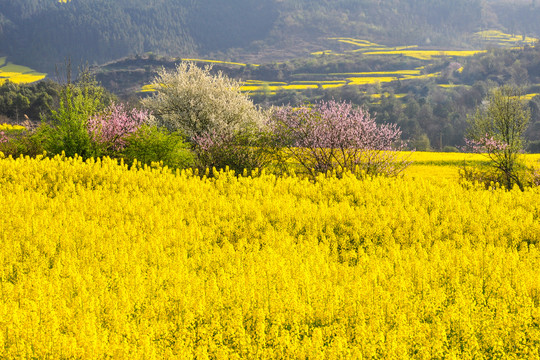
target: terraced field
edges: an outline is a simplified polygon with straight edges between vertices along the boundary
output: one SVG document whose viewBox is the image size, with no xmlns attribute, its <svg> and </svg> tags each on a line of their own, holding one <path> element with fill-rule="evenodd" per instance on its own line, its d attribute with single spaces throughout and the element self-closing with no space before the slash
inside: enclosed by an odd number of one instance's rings
<svg viewBox="0 0 540 360">
<path fill-rule="evenodd" d="M 257 83 L 253 82 L 248 83 L 241 89 L 254 93 L 261 93 L 265 91 L 275 92 L 281 90 L 299 90 L 322 87 L 323 89 L 348 85 L 362 85 L 381 84 L 399 80 L 422 79 L 440 76 L 440 72 L 429 73 L 425 72 L 425 65 L 414 69 L 402 69 L 393 71 L 373 72 L 343 73 L 317 74 L 294 74 L 300 80 L 280 85 L 262 82 Z M 404 56 L 426 61 L 427 64 L 437 57 L 447 57 L 456 58 L 472 56 L 486 50 L 426 50 L 418 49 L 418 45 L 394 47 L 389 47 L 362 39 L 342 37 L 328 39 L 353 48 L 341 52 L 327 50 L 311 53 L 315 56 L 327 55 L 340 56 L 355 54 L 366 56 Z M 325 79 L 331 78 L 333 80 L 319 80 L 321 77 Z"/>
<path fill-rule="evenodd" d="M 6 61 L 6 57 L 2 57 L 0 60 L 0 85 L 8 80 L 11 82 L 19 84 L 22 83 L 30 83 L 41 80 L 45 78 L 47 74 L 37 72 L 27 67 L 19 65 L 14 64 Z"/>
<path fill-rule="evenodd" d="M 241 89 L 255 93 L 264 91 L 263 87 L 271 93 L 280 90 L 305 89 L 320 87 L 324 88 L 337 87 L 348 85 L 358 85 L 381 84 L 399 80 L 422 79 L 440 76 L 439 72 L 429 73 L 425 72 L 425 66 L 413 69 L 403 69 L 394 71 L 380 72 L 341 73 L 319 74 L 297 74 L 293 75 L 300 80 L 285 84 L 276 84 L 261 82 L 249 82 Z M 342 45 L 344 44 L 352 48 L 343 51 L 331 50 L 325 50 L 311 53 L 315 56 L 327 55 L 342 56 L 357 54 L 367 56 L 403 56 L 425 61 L 427 66 L 435 59 L 439 57 L 455 58 L 456 59 L 467 57 L 486 52 L 484 49 L 473 50 L 429 49 L 420 49 L 418 45 L 390 47 L 365 40 L 347 37 L 337 37 L 328 39 Z M 493 46 L 515 47 L 526 44 L 532 45 L 537 39 L 527 37 L 523 38 L 493 30 L 475 33 L 473 37 L 484 45 Z M 323 81 L 316 79 L 321 77 L 333 79 L 329 81 Z M 448 84 L 441 87 L 451 87 L 454 85 Z M 462 69 L 456 69 L 459 73 Z M 530 94 L 531 98 L 536 94 Z"/>
<path fill-rule="evenodd" d="M 247 66 L 248 64 L 235 62 L 223 61 L 218 60 L 198 59 L 181 59 L 184 61 L 189 61 L 197 63 L 201 63 L 220 64 L 234 65 L 241 66 Z M 258 66 L 260 65 L 254 64 L 250 64 L 252 66 Z"/>
<path fill-rule="evenodd" d="M 281 91 L 337 88 L 348 85 L 370 85 L 390 83 L 394 81 L 400 81 L 436 78 L 440 76 L 441 72 L 430 72 L 426 70 L 434 59 L 441 57 L 451 58 L 458 62 L 460 58 L 473 56 L 487 51 L 482 49 L 470 50 L 435 49 L 422 49 L 417 45 L 391 47 L 375 43 L 368 40 L 348 37 L 335 37 L 328 40 L 342 50 L 325 50 L 311 53 L 315 56 L 350 56 L 355 54 L 365 56 L 402 56 L 420 60 L 424 65 L 413 68 L 406 68 L 389 71 L 359 72 L 345 73 L 298 73 L 290 75 L 294 80 L 286 82 L 266 81 L 255 79 L 246 80 L 241 90 L 254 95 L 274 95 Z M 519 37 L 494 30 L 473 33 L 473 37 L 482 47 L 491 46 L 513 47 L 534 44 L 537 39 L 526 37 Z M 245 66 L 249 64 L 216 60 L 194 59 L 182 59 L 199 63 L 226 64 L 236 66 Z M 150 85 L 142 86 L 141 92 L 150 92 L 155 91 Z M 448 84 L 438 84 L 443 88 L 450 88 L 461 85 Z M 526 94 L 525 99 L 532 99 L 538 93 Z M 374 101 L 380 98 L 380 94 L 375 94 Z M 461 72 L 464 68 L 458 68 L 455 72 Z M 350 47 L 344 51 L 343 47 Z M 250 64 L 254 66 L 260 65 Z"/>
<path fill-rule="evenodd" d="M 477 40 L 485 44 L 507 47 L 509 46 L 511 47 L 527 45 L 535 45 L 538 39 L 530 37 L 507 34 L 497 30 L 488 30 L 475 33 L 473 37 Z"/>
</svg>

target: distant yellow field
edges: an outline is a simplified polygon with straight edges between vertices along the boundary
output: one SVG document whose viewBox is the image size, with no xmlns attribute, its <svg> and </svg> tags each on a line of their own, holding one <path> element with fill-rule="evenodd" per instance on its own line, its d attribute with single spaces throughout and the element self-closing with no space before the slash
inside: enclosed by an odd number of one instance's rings
<svg viewBox="0 0 540 360">
<path fill-rule="evenodd" d="M 0 84 L 2 84 L 8 80 L 14 83 L 20 84 L 23 83 L 30 83 L 35 82 L 41 80 L 45 78 L 47 74 L 37 72 L 32 69 L 25 66 L 17 65 L 6 61 L 6 57 L 2 57 L 0 60 Z"/>
<path fill-rule="evenodd" d="M 537 96 L 540 96 L 540 93 L 531 93 L 529 94 L 524 94 L 526 95 L 522 96 L 522 99 L 527 100 L 531 100 L 533 98 Z"/>
<path fill-rule="evenodd" d="M 525 36 L 520 36 L 508 34 L 497 30 L 487 30 L 485 31 L 481 31 L 474 34 L 474 37 L 478 40 L 485 42 L 492 43 L 502 46 L 530 45 L 534 45 L 539 39 Z"/>
<path fill-rule="evenodd" d="M 15 131 L 13 132 L 17 132 L 25 130 L 25 127 L 20 125 L 15 125 L 4 123 L 2 124 L 0 124 L 0 131 L 10 132 Z"/>
<path fill-rule="evenodd" d="M 459 153 L 427 152 L 412 152 L 410 156 L 412 163 L 404 172 L 405 177 L 432 179 L 442 179 L 455 180 L 459 178 L 459 171 L 464 165 L 471 166 L 484 164 L 488 164 L 489 160 L 485 154 Z M 523 158 L 526 164 L 536 168 L 540 168 L 540 154 L 524 154 Z"/>
<path fill-rule="evenodd" d="M 216 60 L 198 59 L 182 59 L 182 61 L 201 62 L 211 63 L 220 64 L 224 64 L 242 66 L 246 66 L 248 65 L 244 63 L 232 62 Z M 256 64 L 251 64 L 249 65 L 256 66 L 260 66 Z"/>
<path fill-rule="evenodd" d="M 320 86 L 324 89 L 331 88 L 335 88 L 347 85 L 365 85 L 391 82 L 401 79 L 405 80 L 410 79 L 419 79 L 439 76 L 441 73 L 421 74 L 422 68 L 408 69 L 390 71 L 358 72 L 350 73 L 307 74 L 295 74 L 294 77 L 306 78 L 311 80 L 300 80 L 289 83 L 277 82 L 269 82 L 257 80 L 247 80 L 241 88 L 242 91 L 257 92 L 262 92 L 266 87 L 266 91 L 295 90 L 303 90 L 311 88 L 317 88 Z M 337 80 L 320 80 L 322 81 L 313 80 L 314 77 L 333 77 Z"/>
<path fill-rule="evenodd" d="M 365 52 L 364 55 L 400 55 L 414 58 L 422 60 L 430 60 L 436 57 L 442 57 L 446 56 L 451 57 L 465 57 L 472 56 L 476 54 L 486 52 L 486 50 L 455 50 L 451 51 L 425 50 L 399 50 L 395 51 L 379 51 Z"/>
<path fill-rule="evenodd" d="M 338 75 L 349 76 L 347 75 L 363 76 L 367 76 L 388 75 L 419 75 L 421 71 L 420 69 L 405 69 L 407 70 L 385 71 L 364 72 L 348 73 L 333 73 L 327 74 L 333 76 Z"/>
<path fill-rule="evenodd" d="M 462 86 L 464 85 L 448 84 L 438 84 L 439 87 L 446 88 L 452 88 Z"/>
</svg>

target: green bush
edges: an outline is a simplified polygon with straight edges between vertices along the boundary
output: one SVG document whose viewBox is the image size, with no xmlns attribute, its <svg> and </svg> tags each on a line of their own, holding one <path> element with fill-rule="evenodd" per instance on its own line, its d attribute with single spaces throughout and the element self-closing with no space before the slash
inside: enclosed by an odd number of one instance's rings
<svg viewBox="0 0 540 360">
<path fill-rule="evenodd" d="M 211 131 L 194 138 L 195 148 L 198 163 L 197 166 L 202 170 L 215 168 L 219 170 L 228 168 L 239 174 L 245 170 L 249 173 L 266 168 L 271 163 L 272 157 L 272 152 L 269 146 L 271 144 L 270 135 L 263 132 L 251 133 L 242 132 L 232 133 Z"/>
<path fill-rule="evenodd" d="M 32 130 L 26 130 L 9 136 L 5 142 L 0 142 L 0 151 L 6 156 L 11 156 L 16 158 L 22 155 L 27 157 L 27 155 L 32 157 L 43 154 L 46 150 L 45 145 L 49 140 L 52 129 L 47 124 L 43 124 Z"/>
<path fill-rule="evenodd" d="M 179 132 L 170 132 L 166 129 L 155 126 L 144 125 L 135 132 L 125 138 L 126 146 L 121 155 L 127 164 L 132 165 L 136 161 L 140 163 L 149 165 L 153 162 L 162 162 L 163 165 L 172 168 L 185 168 L 193 166 L 195 162 L 194 154 L 189 150 L 189 144 L 184 141 L 184 137 Z"/>
</svg>

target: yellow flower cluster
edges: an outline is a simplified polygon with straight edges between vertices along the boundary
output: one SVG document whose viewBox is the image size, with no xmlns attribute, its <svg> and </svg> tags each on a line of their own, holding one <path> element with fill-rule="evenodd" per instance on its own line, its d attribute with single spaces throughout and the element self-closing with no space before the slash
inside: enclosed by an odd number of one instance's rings
<svg viewBox="0 0 540 360">
<path fill-rule="evenodd" d="M 129 169 L 113 160 L 0 158 L 0 358 L 13 359 L 41 358 L 128 359 L 305 359 L 478 359 L 483 358 L 540 359 L 540 250 L 540 190 L 514 191 L 466 189 L 453 182 L 405 178 L 395 179 L 375 178 L 362 181 L 346 176 L 342 179 L 322 176 L 315 182 L 293 177 L 266 175 L 236 177 L 225 171 L 212 180 L 193 175 L 191 171 L 172 172 L 159 166 Z"/>
<path fill-rule="evenodd" d="M 0 124 L 0 131 L 11 132 L 17 132 L 22 131 L 26 129 L 24 126 L 20 125 L 14 125 L 5 123 L 1 123 L 3 124 Z"/>
</svg>

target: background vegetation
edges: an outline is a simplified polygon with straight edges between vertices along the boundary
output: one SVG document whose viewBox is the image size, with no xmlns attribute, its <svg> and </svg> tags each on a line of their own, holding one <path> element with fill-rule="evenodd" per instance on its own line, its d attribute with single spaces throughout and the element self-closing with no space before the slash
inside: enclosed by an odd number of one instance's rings
<svg viewBox="0 0 540 360">
<path fill-rule="evenodd" d="M 233 0 L 225 2 L 217 0 L 198 2 L 182 0 L 77 0 L 66 2 L 43 0 L 0 0 L 0 49 L 16 63 L 23 63 L 40 71 L 51 73 L 55 65 L 70 55 L 74 62 L 102 63 L 129 55 L 149 52 L 175 56 L 209 56 L 213 54 L 245 62 L 264 62 L 293 57 L 313 51 L 324 50 L 322 39 L 339 36 L 366 37 L 374 41 L 391 45 L 467 46 L 474 42 L 470 35 L 476 31 L 494 27 L 519 35 L 539 34 L 540 30 L 537 20 L 540 15 L 540 6 L 533 1 L 511 3 L 475 0 L 436 1 L 408 0 L 335 0 L 330 4 L 323 0 Z"/>
</svg>

